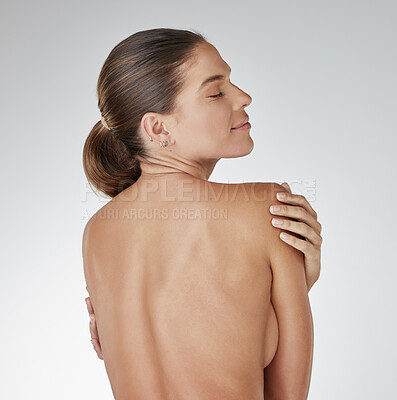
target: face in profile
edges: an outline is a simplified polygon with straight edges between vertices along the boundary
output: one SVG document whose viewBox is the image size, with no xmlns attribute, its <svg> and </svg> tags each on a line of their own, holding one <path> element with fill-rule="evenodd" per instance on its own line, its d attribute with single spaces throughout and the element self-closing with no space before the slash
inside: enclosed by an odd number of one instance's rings
<svg viewBox="0 0 397 400">
<path fill-rule="evenodd" d="M 161 121 L 169 135 L 156 138 L 156 141 L 165 140 L 169 141 L 170 146 L 165 151 L 157 146 L 152 154 L 152 163 L 164 164 L 169 158 L 184 164 L 191 164 L 204 165 L 223 158 L 231 158 L 244 156 L 250 153 L 254 146 L 249 129 L 232 130 L 249 117 L 245 109 L 253 101 L 249 95 L 231 82 L 230 77 L 230 68 L 220 55 L 215 47 L 207 42 L 197 47 L 193 58 L 183 66 L 185 75 L 183 87 L 176 100 L 176 110 L 171 114 L 154 117 L 144 118 L 142 124 L 146 132 L 145 139 L 155 131 Z"/>
<path fill-rule="evenodd" d="M 173 115 L 174 119 L 169 128 L 175 137 L 176 145 L 175 150 L 188 158 L 199 159 L 209 158 L 214 159 L 240 157 L 248 154 L 252 151 L 254 144 L 250 135 L 250 129 L 240 130 L 232 130 L 249 116 L 245 110 L 250 104 L 253 98 L 230 81 L 230 67 L 222 58 L 215 47 L 208 43 L 200 45 L 196 50 L 196 57 L 194 61 L 187 69 L 184 87 L 177 100 L 177 110 Z M 203 84 L 208 78 L 219 75 L 224 77 Z"/>
</svg>

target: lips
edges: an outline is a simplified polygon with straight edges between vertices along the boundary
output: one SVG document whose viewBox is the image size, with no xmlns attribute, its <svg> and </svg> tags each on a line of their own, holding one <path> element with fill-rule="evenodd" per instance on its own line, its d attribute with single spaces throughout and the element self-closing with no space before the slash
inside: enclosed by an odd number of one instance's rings
<svg viewBox="0 0 397 400">
<path fill-rule="evenodd" d="M 235 129 L 239 128 L 245 124 L 249 121 L 249 117 L 246 118 L 240 123 L 236 126 L 231 129 Z"/>
</svg>

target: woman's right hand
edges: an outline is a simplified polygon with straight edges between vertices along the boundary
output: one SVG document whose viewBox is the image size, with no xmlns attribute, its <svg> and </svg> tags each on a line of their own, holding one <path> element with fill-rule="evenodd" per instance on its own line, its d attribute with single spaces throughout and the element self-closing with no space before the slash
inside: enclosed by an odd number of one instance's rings
<svg viewBox="0 0 397 400">
<path fill-rule="evenodd" d="M 90 328 L 91 342 L 96 352 L 98 357 L 102 360 L 103 360 L 103 356 L 101 348 L 101 345 L 99 341 L 99 337 L 97 329 L 94 311 L 91 303 L 90 296 L 85 299 L 87 306 L 88 312 L 90 317 L 89 330 Z"/>
</svg>

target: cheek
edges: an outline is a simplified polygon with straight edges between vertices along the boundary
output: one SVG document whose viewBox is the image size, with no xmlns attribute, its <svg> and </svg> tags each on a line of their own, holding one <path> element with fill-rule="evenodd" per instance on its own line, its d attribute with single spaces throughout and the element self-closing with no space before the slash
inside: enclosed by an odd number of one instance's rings
<svg viewBox="0 0 397 400">
<path fill-rule="evenodd" d="M 213 131 L 215 130 L 220 133 L 223 132 L 229 128 L 231 115 L 230 112 L 230 108 L 225 100 L 219 99 L 220 100 L 215 100 L 208 105 L 208 108 L 202 125 L 206 127 L 206 129 Z"/>
<path fill-rule="evenodd" d="M 184 129 L 186 130 L 193 131 L 197 133 L 202 134 L 214 132 L 214 130 L 222 130 L 227 129 L 230 119 L 230 115 L 228 111 L 226 106 L 221 104 L 215 100 L 202 105 L 192 108 L 188 116 L 185 120 Z"/>
<path fill-rule="evenodd" d="M 184 110 L 178 130 L 181 134 L 184 142 L 193 142 L 194 144 L 198 137 L 202 143 L 213 143 L 217 138 L 221 140 L 224 135 L 229 133 L 231 121 L 231 108 L 224 99 L 199 102 L 191 102 L 186 101 L 183 108 Z"/>
</svg>

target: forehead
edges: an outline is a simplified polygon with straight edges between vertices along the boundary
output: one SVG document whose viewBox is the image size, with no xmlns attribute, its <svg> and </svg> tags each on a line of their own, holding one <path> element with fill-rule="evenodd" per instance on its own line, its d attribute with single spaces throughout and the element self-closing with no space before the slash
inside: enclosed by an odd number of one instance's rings
<svg viewBox="0 0 397 400">
<path fill-rule="evenodd" d="M 213 45 L 205 43 L 198 46 L 198 47 L 195 51 L 195 57 L 193 62 L 187 69 L 185 83 L 185 89 L 191 91 L 189 90 L 197 91 L 203 81 L 212 75 L 223 75 L 227 76 L 229 72 L 229 66 L 222 58 L 217 50 Z"/>
</svg>

